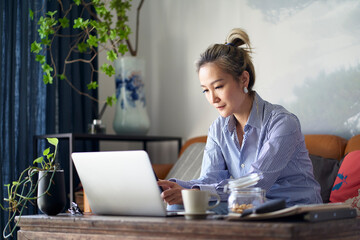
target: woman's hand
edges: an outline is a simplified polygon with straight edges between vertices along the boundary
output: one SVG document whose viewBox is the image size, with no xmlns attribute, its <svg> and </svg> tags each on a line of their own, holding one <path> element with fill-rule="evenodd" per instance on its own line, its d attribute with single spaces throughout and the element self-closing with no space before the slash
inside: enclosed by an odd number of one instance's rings
<svg viewBox="0 0 360 240">
<path fill-rule="evenodd" d="M 161 196 L 164 201 L 165 202 L 170 205 L 177 204 L 183 204 L 181 192 L 181 190 L 186 189 L 177 184 L 177 183 L 165 180 L 159 180 L 158 183 L 159 186 L 162 187 L 163 191 L 161 194 Z"/>
</svg>

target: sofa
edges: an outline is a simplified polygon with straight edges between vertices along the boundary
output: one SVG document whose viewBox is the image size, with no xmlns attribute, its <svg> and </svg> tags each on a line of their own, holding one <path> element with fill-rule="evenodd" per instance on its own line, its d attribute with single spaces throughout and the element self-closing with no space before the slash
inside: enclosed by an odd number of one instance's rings
<svg viewBox="0 0 360 240">
<path fill-rule="evenodd" d="M 360 149 L 360 135 L 357 135 L 348 140 L 338 136 L 332 135 L 321 135 L 315 134 L 313 135 L 305 135 L 305 140 L 306 146 L 309 152 L 310 159 L 312 160 L 314 171 L 314 176 L 321 186 L 321 195 L 324 203 L 329 202 L 331 191 L 344 157 L 349 153 Z M 178 160 L 173 164 L 153 164 L 153 168 L 159 179 L 163 179 L 176 178 L 184 180 L 189 180 L 198 178 L 200 174 L 203 153 L 206 142 L 207 136 L 199 136 L 187 140 L 183 145 L 180 151 Z M 91 210 L 85 195 L 84 193 L 84 212 L 90 212 Z M 359 168 L 360 166 L 360 158 L 359 160 Z"/>
<path fill-rule="evenodd" d="M 344 156 L 353 151 L 360 150 L 360 135 L 357 135 L 348 140 L 338 136 L 332 135 L 321 135 L 315 134 L 313 135 L 305 135 L 305 140 L 306 146 L 309 152 L 310 159 L 312 160 L 314 171 L 314 176 L 321 186 L 321 195 L 324 203 L 329 202 L 330 194 Z M 179 154 L 179 158 L 175 164 L 153 164 L 154 171 L 160 179 L 176 178 L 184 180 L 189 180 L 197 178 L 200 174 L 201 165 L 203 153 L 207 137 L 205 135 L 187 140 L 184 145 L 183 145 Z"/>
</svg>

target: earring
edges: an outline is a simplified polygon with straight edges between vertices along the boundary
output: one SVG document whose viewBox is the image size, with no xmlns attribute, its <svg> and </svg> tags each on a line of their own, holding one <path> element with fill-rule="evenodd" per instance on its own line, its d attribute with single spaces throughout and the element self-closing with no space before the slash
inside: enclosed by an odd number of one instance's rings
<svg viewBox="0 0 360 240">
<path fill-rule="evenodd" d="M 246 94 L 250 91 L 248 91 L 247 87 L 244 87 L 244 93 Z"/>
</svg>

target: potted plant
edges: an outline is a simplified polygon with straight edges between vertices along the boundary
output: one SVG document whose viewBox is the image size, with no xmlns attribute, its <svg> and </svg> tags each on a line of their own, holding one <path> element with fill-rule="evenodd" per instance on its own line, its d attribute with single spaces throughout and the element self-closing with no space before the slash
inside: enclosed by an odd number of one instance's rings
<svg viewBox="0 0 360 240">
<path fill-rule="evenodd" d="M 54 147 L 54 151 L 52 153 L 50 146 L 43 151 L 43 156 L 37 158 L 33 161 L 33 165 L 28 167 L 21 172 L 19 178 L 11 183 L 4 185 L 7 189 L 8 195 L 4 200 L 8 203 L 8 206 L 0 206 L 4 211 L 8 211 L 9 217 L 8 221 L 3 231 L 3 237 L 6 238 L 10 237 L 16 229 L 18 222 L 14 221 L 16 216 L 21 217 L 25 208 L 27 208 L 27 204 L 37 200 L 39 208 L 43 211 L 44 199 L 59 198 L 55 200 L 57 205 L 56 207 L 58 212 L 55 213 L 53 209 L 50 211 L 52 215 L 59 213 L 64 209 L 66 203 L 64 185 L 64 172 L 60 169 L 59 165 L 55 160 L 57 151 L 58 139 L 56 138 L 47 138 L 48 143 Z M 61 192 L 59 194 L 54 190 L 60 188 Z"/>
<path fill-rule="evenodd" d="M 31 52 L 35 53 L 35 60 L 40 63 L 44 73 L 43 80 L 45 84 L 51 84 L 58 79 L 66 81 L 76 92 L 98 102 L 100 101 L 93 97 L 88 93 L 83 92 L 76 88 L 67 74 L 67 66 L 74 63 L 82 62 L 90 65 L 91 69 L 91 79 L 86 79 L 88 90 L 97 89 L 99 84 L 93 78 L 94 74 L 101 72 L 111 76 L 115 75 L 115 69 L 112 63 L 129 51 L 132 56 L 137 56 L 138 42 L 139 14 L 144 1 L 145 0 L 141 0 L 137 9 L 137 15 L 135 35 L 135 47 L 133 47 L 128 37 L 131 33 L 131 29 L 128 25 L 128 18 L 127 14 L 131 7 L 131 0 L 73 0 L 67 7 L 62 0 L 57 0 L 60 11 L 52 11 L 42 12 L 42 10 L 30 10 L 30 16 L 33 20 L 35 14 L 42 13 L 38 21 L 39 26 L 38 31 L 41 41 L 34 41 L 31 45 Z M 59 71 L 54 58 L 53 42 L 59 38 L 71 38 L 71 42 L 63 64 L 63 68 Z M 95 69 L 93 64 L 99 53 L 105 51 L 108 62 L 104 63 L 99 69 Z M 116 94 L 107 97 L 102 110 L 108 105 L 112 106 L 116 101 L 119 96 L 120 91 Z M 141 90 L 141 83 L 136 86 L 132 86 L 130 97 L 137 95 L 145 96 Z M 68 17 L 74 8 L 81 8 L 81 15 L 73 21 L 70 21 Z M 63 34 L 61 31 L 70 28 L 74 33 L 70 35 Z M 85 56 L 82 58 L 73 58 L 73 53 L 81 53 Z M 137 83 L 142 79 L 137 78 Z"/>
</svg>

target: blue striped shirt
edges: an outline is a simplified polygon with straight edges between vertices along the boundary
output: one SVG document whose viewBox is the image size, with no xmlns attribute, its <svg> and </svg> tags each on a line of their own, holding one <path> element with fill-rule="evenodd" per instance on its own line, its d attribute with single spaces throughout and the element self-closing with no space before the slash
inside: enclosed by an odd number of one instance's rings
<svg viewBox="0 0 360 240">
<path fill-rule="evenodd" d="M 228 195 L 222 191 L 229 178 L 237 178 L 253 172 L 262 172 L 263 178 L 256 186 L 266 190 L 266 197 L 270 199 L 281 198 L 286 200 L 287 206 L 298 204 L 322 203 L 319 184 L 314 178 L 312 164 L 305 143 L 298 118 L 281 106 L 272 104 L 263 100 L 256 92 L 249 118 L 244 128 L 243 143 L 240 147 L 236 132 L 236 122 L 233 115 L 226 118 L 218 117 L 210 127 L 204 153 L 201 174 L 199 179 L 188 181 L 173 179 L 181 186 L 187 188 L 199 187 L 200 189 L 218 193 L 223 201 L 227 200 Z"/>
</svg>

